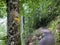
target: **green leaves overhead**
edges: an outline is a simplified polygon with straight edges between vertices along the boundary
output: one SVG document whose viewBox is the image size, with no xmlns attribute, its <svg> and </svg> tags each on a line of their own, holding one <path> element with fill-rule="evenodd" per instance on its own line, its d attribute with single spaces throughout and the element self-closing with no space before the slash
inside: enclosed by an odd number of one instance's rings
<svg viewBox="0 0 60 45">
<path fill-rule="evenodd" d="M 21 10 L 20 13 L 21 15 L 28 16 L 34 14 L 39 7 L 41 13 L 44 14 L 48 13 L 49 12 L 51 11 L 48 9 L 50 5 L 51 7 L 53 2 L 51 1 L 53 0 L 21 0 L 20 3 L 21 7 L 20 5 L 21 8 L 19 9 Z"/>
</svg>

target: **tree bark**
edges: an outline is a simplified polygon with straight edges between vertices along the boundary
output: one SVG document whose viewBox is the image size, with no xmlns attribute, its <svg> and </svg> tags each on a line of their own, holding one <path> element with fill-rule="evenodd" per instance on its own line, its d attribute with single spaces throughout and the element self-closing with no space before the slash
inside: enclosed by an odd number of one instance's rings
<svg viewBox="0 0 60 45">
<path fill-rule="evenodd" d="M 7 45 L 21 45 L 20 32 L 20 21 L 19 14 L 18 11 L 19 13 L 18 9 L 19 11 L 18 6 L 18 0 L 6 0 L 7 6 Z"/>
</svg>

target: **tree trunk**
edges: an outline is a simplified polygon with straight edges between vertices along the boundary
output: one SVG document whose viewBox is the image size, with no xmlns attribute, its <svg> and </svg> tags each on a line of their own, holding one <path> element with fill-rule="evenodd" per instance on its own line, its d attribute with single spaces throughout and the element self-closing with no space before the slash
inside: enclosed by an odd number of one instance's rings
<svg viewBox="0 0 60 45">
<path fill-rule="evenodd" d="M 18 0 L 6 0 L 7 6 L 7 45 L 21 45 L 20 32 L 20 20 L 18 12 Z"/>
</svg>

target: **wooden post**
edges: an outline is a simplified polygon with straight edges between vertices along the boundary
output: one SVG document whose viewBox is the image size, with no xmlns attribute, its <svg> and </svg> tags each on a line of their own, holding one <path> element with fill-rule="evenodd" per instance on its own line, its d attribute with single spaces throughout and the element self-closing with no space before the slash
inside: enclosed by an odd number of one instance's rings
<svg viewBox="0 0 60 45">
<path fill-rule="evenodd" d="M 19 13 L 18 9 L 19 11 L 18 6 L 18 0 L 6 0 L 7 6 L 7 45 L 21 45 L 20 32 L 20 21 L 19 14 L 18 11 Z"/>
</svg>

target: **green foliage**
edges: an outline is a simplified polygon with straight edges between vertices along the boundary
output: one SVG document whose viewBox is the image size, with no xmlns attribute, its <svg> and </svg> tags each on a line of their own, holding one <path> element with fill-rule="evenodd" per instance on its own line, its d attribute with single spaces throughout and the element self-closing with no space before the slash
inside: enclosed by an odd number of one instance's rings
<svg viewBox="0 0 60 45">
<path fill-rule="evenodd" d="M 5 1 L 0 1 L 0 18 L 7 16 L 6 15 L 6 5 Z"/>
<path fill-rule="evenodd" d="M 0 40 L 0 45 L 6 45 L 6 44 L 5 40 Z"/>
<path fill-rule="evenodd" d="M 2 19 L 0 22 L 0 45 L 6 45 L 7 34 L 7 30 L 6 27 L 7 29 L 5 18 L 4 19 L 0 18 Z M 3 21 L 2 22 L 2 20 L 3 20 Z"/>
<path fill-rule="evenodd" d="M 47 26 L 53 32 L 55 31 L 55 29 L 59 21 L 60 21 L 60 18 L 58 18 L 60 16 L 60 0 L 19 0 L 19 10 L 20 12 L 19 13 L 20 13 L 20 16 L 24 16 L 24 30 L 23 30 L 23 34 L 22 35 L 23 36 L 22 39 L 23 41 L 26 41 L 28 37 L 32 32 L 34 32 L 36 29 L 39 28 L 40 26 L 43 26 L 43 25 Z M 0 0 L 0 18 L 5 17 L 6 16 L 6 0 Z M 0 38 L 1 40 L 5 40 L 6 38 L 5 37 L 6 37 L 6 30 L 4 29 L 5 28 L 5 26 L 0 26 Z M 0 43 L 1 45 L 4 45 L 4 41 L 1 41 L 2 43 Z M 55 37 L 58 38 L 58 35 Z M 4 35 L 2 36 L 2 35 Z M 3 44 L 2 43 L 3 43 Z M 24 44 L 23 45 L 24 45 Z"/>
<path fill-rule="evenodd" d="M 0 27 L 0 40 L 5 40 L 7 35 L 5 28 L 4 24 L 3 26 L 2 24 Z"/>
<path fill-rule="evenodd" d="M 27 39 L 27 37 L 34 31 L 41 26 L 45 26 L 43 25 L 50 27 L 48 28 L 52 30 L 53 33 L 56 25 L 57 25 L 58 21 L 57 22 L 55 18 L 60 15 L 60 5 L 59 0 L 20 0 L 19 8 L 20 6 L 19 10 L 20 8 L 20 15 L 23 15 L 24 17 L 24 31 L 23 35 L 24 39 L 23 37 L 24 40 L 26 37 L 26 41 Z"/>
<path fill-rule="evenodd" d="M 59 25 L 60 19 L 60 15 L 56 17 L 54 21 L 53 19 L 50 23 L 50 25 L 49 23 L 47 27 L 54 33 L 55 37 L 56 45 L 59 45 L 60 38 L 59 33 L 60 35 L 60 32 L 55 31 L 58 30 L 57 27 Z"/>
<path fill-rule="evenodd" d="M 58 16 L 47 25 L 47 26 L 50 30 L 54 32 L 54 31 L 56 28 L 56 27 L 60 21 L 60 15 Z"/>
</svg>

